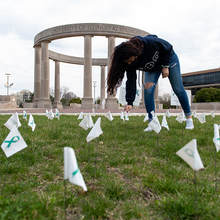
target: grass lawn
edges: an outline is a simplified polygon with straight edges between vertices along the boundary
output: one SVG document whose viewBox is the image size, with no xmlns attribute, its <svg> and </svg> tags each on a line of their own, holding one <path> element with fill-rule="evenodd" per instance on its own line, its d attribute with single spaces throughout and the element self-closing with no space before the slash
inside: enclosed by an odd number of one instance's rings
<svg viewBox="0 0 220 220">
<path fill-rule="evenodd" d="M 27 144 L 27 148 L 8 158 L 5 155 L 2 149 L 0 149 L 0 219 L 65 219 L 64 200 L 64 168 L 63 147 L 68 146 L 74 148 L 80 171 L 85 181 L 88 191 L 84 192 L 82 188 L 66 181 L 66 219 L 110 219 L 114 220 L 147 219 L 196 219 L 220 219 L 220 213 L 218 209 L 219 199 L 218 182 L 220 174 L 219 163 L 219 156 L 213 143 L 214 131 L 213 123 L 220 124 L 220 116 L 206 116 L 206 123 L 202 124 L 196 119 L 194 119 L 195 130 L 185 130 L 185 122 L 179 123 L 173 115 L 167 120 L 170 131 L 163 127 L 159 134 L 153 132 L 142 132 L 147 126 L 147 122 L 143 122 L 145 116 L 130 116 L 128 121 L 123 122 L 118 115 L 112 122 L 105 117 L 101 116 L 101 127 L 104 134 L 88 143 L 86 138 L 90 130 L 85 130 L 78 126 L 81 120 L 77 120 L 78 116 L 60 115 L 60 120 L 48 120 L 46 116 L 33 115 L 36 125 L 34 133 L 20 114 L 20 121 L 22 125 L 19 130 Z M 175 153 L 193 139 L 197 139 L 197 148 L 204 165 L 205 169 L 196 172 L 196 179 L 194 170 Z M 0 115 L 0 142 L 1 145 L 10 131 L 3 124 L 9 119 L 10 115 Z M 92 117 L 94 124 L 99 116 Z M 158 116 L 160 123 L 163 116 Z M 94 172 L 96 162 L 96 172 Z"/>
</svg>

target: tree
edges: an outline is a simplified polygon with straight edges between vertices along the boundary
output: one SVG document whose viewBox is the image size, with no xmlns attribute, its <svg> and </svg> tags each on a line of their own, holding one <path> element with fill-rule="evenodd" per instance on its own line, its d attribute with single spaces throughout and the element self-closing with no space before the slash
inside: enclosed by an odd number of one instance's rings
<svg viewBox="0 0 220 220">
<path fill-rule="evenodd" d="M 203 88 L 198 91 L 197 92 L 193 101 L 194 103 L 197 102 L 220 102 L 220 89 L 211 87 L 209 88 Z"/>
</svg>

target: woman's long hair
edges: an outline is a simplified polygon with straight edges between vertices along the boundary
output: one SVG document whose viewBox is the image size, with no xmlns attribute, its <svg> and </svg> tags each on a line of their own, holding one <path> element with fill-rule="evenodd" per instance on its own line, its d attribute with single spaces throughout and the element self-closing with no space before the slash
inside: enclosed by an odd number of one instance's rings
<svg viewBox="0 0 220 220">
<path fill-rule="evenodd" d="M 108 73 L 107 82 L 107 90 L 110 94 L 111 95 L 116 93 L 118 87 L 120 87 L 123 79 L 124 78 L 124 74 L 128 66 L 128 65 L 125 61 L 129 59 L 130 57 L 135 56 L 140 56 L 142 53 L 143 48 L 143 44 L 142 40 L 137 37 L 135 37 L 126 42 L 124 42 L 119 45 L 115 47 L 114 52 L 112 55 L 112 60 L 110 69 Z"/>
</svg>

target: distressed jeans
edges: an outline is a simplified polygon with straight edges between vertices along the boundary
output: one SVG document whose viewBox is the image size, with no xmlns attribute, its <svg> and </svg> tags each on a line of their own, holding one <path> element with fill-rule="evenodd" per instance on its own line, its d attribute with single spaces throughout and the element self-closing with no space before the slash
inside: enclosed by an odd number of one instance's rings
<svg viewBox="0 0 220 220">
<path fill-rule="evenodd" d="M 169 75 L 168 77 L 171 84 L 173 90 L 177 96 L 185 114 L 185 116 L 189 116 L 192 114 L 190 108 L 188 97 L 182 83 L 180 68 L 179 60 L 177 55 L 174 53 L 172 57 L 169 66 L 170 64 L 169 71 Z M 144 87 L 144 98 L 146 110 L 148 114 L 149 118 L 149 123 L 152 119 L 152 116 L 150 112 L 155 110 L 154 94 L 156 85 L 158 80 L 161 73 L 162 67 L 161 69 L 154 72 L 145 72 L 145 83 L 148 82 L 152 82 L 153 84 L 150 88 L 146 89 Z"/>
</svg>

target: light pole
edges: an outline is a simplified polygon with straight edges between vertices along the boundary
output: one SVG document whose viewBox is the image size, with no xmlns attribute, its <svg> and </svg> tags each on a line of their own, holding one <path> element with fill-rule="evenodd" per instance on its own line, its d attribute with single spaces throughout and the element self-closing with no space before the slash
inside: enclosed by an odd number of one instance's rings
<svg viewBox="0 0 220 220">
<path fill-rule="evenodd" d="M 93 84 L 94 90 L 94 104 L 96 104 L 96 110 L 97 108 L 97 102 L 95 100 L 95 89 L 97 81 L 93 81 L 94 86 Z"/>
<path fill-rule="evenodd" d="M 9 76 L 12 74 L 6 73 L 5 74 L 7 77 L 7 83 L 6 81 L 5 86 L 7 89 L 7 95 L 9 95 L 9 89 L 13 84 L 14 83 L 9 84 Z"/>
</svg>

